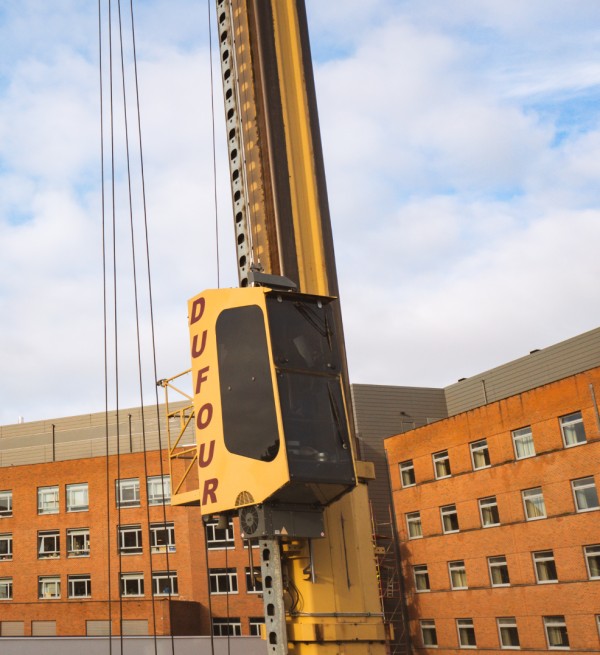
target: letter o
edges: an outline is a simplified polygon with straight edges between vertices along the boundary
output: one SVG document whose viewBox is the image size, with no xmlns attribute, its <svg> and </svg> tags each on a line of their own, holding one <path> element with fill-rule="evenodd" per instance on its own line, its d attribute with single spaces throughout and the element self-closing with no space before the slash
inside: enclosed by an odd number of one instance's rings
<svg viewBox="0 0 600 655">
<path fill-rule="evenodd" d="M 199 430 L 205 429 L 210 423 L 212 419 L 213 411 L 213 406 L 211 403 L 207 403 L 197 411 L 196 425 Z"/>
</svg>

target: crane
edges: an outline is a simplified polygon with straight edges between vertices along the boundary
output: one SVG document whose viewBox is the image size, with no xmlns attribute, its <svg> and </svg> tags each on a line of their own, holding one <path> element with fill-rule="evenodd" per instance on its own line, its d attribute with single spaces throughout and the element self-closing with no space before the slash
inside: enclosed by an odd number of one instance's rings
<svg viewBox="0 0 600 655">
<path fill-rule="evenodd" d="M 188 303 L 196 447 L 180 449 L 177 439 L 169 446 L 173 504 L 199 504 L 204 517 L 238 512 L 244 538 L 259 539 L 265 610 L 265 635 L 269 654 L 304 653 L 384 654 L 388 636 L 380 601 L 372 540 L 366 482 L 373 477 L 373 466 L 356 458 L 341 312 L 304 0 L 216 0 L 216 6 L 238 268 L 239 288 L 203 291 Z"/>
</svg>

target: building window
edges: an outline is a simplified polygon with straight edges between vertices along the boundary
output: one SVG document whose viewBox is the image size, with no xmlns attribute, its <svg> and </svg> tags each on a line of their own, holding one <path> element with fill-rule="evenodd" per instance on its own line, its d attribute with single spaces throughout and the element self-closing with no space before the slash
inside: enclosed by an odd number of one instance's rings
<svg viewBox="0 0 600 655">
<path fill-rule="evenodd" d="M 596 619 L 597 627 L 599 635 L 600 635 L 600 615 L 596 615 Z"/>
<path fill-rule="evenodd" d="M 543 618 L 546 635 L 548 646 L 551 649 L 569 649 L 569 639 L 565 620 L 564 616 L 545 616 Z"/>
<path fill-rule="evenodd" d="M 80 483 L 78 484 L 71 484 L 66 486 L 67 510 L 69 512 L 87 511 L 89 509 L 88 490 L 88 483 Z"/>
<path fill-rule="evenodd" d="M 408 532 L 409 539 L 419 538 L 423 536 L 421 520 L 420 516 L 420 512 L 412 512 L 406 514 L 406 520 Z"/>
<path fill-rule="evenodd" d="M 12 553 L 13 555 L 12 546 L 13 542 L 12 535 L 8 533 L 6 534 L 0 534 L 0 561 L 5 560 L 12 560 Z"/>
<path fill-rule="evenodd" d="M 466 573 L 466 569 L 464 561 L 460 560 L 461 561 L 453 561 L 448 563 L 448 567 L 451 587 L 454 590 L 468 589 Z"/>
<path fill-rule="evenodd" d="M 265 621 L 263 617 L 250 617 L 249 622 L 250 636 L 256 636 L 261 637 L 261 628 L 265 625 Z"/>
<path fill-rule="evenodd" d="M 516 459 L 519 460 L 535 456 L 535 449 L 531 427 L 530 426 L 512 431 L 513 445 Z"/>
<path fill-rule="evenodd" d="M 76 529 L 71 529 L 67 530 L 67 557 L 80 557 L 89 556 L 90 552 L 90 531 L 86 528 L 80 528 Z"/>
<path fill-rule="evenodd" d="M 209 569 L 210 593 L 215 595 L 219 594 L 234 593 L 238 593 L 237 574 L 235 567 L 227 569 L 223 568 L 223 569 Z"/>
<path fill-rule="evenodd" d="M 165 475 L 163 476 L 155 476 L 147 478 L 147 485 L 148 501 L 149 505 L 166 505 L 170 504 L 171 496 L 171 490 L 170 475 Z"/>
<path fill-rule="evenodd" d="M 402 487 L 407 487 L 414 486 L 416 483 L 413 461 L 411 460 L 407 460 L 399 464 L 400 475 L 401 483 Z"/>
<path fill-rule="evenodd" d="M 437 634 L 436 630 L 435 621 L 430 619 L 425 619 L 420 621 L 421 636 L 423 647 L 437 647 L 438 644 L 437 639 Z"/>
<path fill-rule="evenodd" d="M 598 496 L 595 484 L 594 478 L 592 476 L 571 481 L 576 509 L 579 512 L 584 512 L 594 510 L 600 507 Z"/>
<path fill-rule="evenodd" d="M 68 592 L 69 598 L 86 598 L 91 597 L 91 576 L 86 574 L 87 575 L 68 575 Z"/>
<path fill-rule="evenodd" d="M 491 585 L 495 587 L 500 586 L 509 586 L 510 582 L 509 573 L 506 558 L 505 556 L 488 557 L 488 566 L 489 568 Z"/>
<path fill-rule="evenodd" d="M 161 572 L 153 572 L 152 576 L 153 596 L 178 595 L 178 581 L 177 572 L 170 571 L 165 571 Z"/>
<path fill-rule="evenodd" d="M 499 512 L 496 497 L 492 496 L 478 500 L 482 527 L 486 528 L 500 525 Z"/>
<path fill-rule="evenodd" d="M 459 531 L 459 525 L 456 505 L 452 504 L 440 508 L 440 512 L 443 532 L 447 534 L 450 533 L 454 533 Z"/>
<path fill-rule="evenodd" d="M 58 558 L 60 555 L 60 535 L 58 530 L 54 530 L 50 531 L 38 531 L 38 559 L 51 558 Z"/>
<path fill-rule="evenodd" d="M 559 418 L 563 440 L 565 447 L 570 447 L 579 445 L 586 442 L 586 436 L 581 411 L 576 412 Z"/>
<path fill-rule="evenodd" d="M 59 576 L 40 576 L 38 579 L 38 593 L 39 599 L 60 599 L 61 595 L 61 585 Z"/>
<path fill-rule="evenodd" d="M 520 649 L 520 644 L 516 619 L 513 617 L 507 617 L 505 618 L 498 618 L 497 623 L 498 627 L 500 644 L 503 649 Z"/>
<path fill-rule="evenodd" d="M 123 508 L 128 507 L 140 507 L 140 484 L 138 478 L 133 478 L 129 479 L 116 480 L 116 491 L 117 507 Z"/>
<path fill-rule="evenodd" d="M 12 490 L 6 490 L 4 491 L 0 491 L 0 517 L 8 517 L 12 516 Z"/>
<path fill-rule="evenodd" d="M 524 507 L 525 517 L 528 521 L 545 518 L 547 517 L 542 488 L 540 487 L 535 488 L 522 491 L 522 498 Z"/>
<path fill-rule="evenodd" d="M 150 524 L 150 535 L 151 553 L 167 552 L 175 552 L 176 550 L 174 523 L 171 522 L 167 523 Z"/>
<path fill-rule="evenodd" d="M 451 476 L 451 471 L 449 455 L 447 450 L 439 452 L 432 455 L 434 467 L 434 471 L 436 479 L 441 479 L 446 478 Z"/>
<path fill-rule="evenodd" d="M 263 590 L 260 569 L 254 569 L 254 574 L 253 576 L 250 567 L 246 567 L 245 572 L 246 585 L 246 589 L 248 593 L 261 593 Z"/>
<path fill-rule="evenodd" d="M 539 584 L 558 582 L 557 571 L 552 549 L 547 551 L 539 551 L 533 553 L 533 557 L 536 579 Z"/>
<path fill-rule="evenodd" d="M 6 577 L 4 578 L 0 578 L 0 600 L 11 600 L 13 596 L 13 583 L 11 577 Z"/>
<path fill-rule="evenodd" d="M 135 573 L 125 573 L 121 574 L 121 585 L 120 583 L 121 594 L 123 597 L 138 596 L 144 596 L 144 578 L 143 573 L 139 572 Z"/>
<path fill-rule="evenodd" d="M 486 438 L 470 444 L 471 456 L 473 469 L 476 470 L 491 466 L 488 446 Z"/>
<path fill-rule="evenodd" d="M 235 547 L 233 522 L 232 518 L 227 518 L 227 527 L 218 527 L 220 523 L 220 519 L 212 519 L 205 524 L 206 530 L 206 534 L 207 546 L 209 550 L 232 549 Z"/>
<path fill-rule="evenodd" d="M 461 648 L 476 648 L 476 642 L 474 626 L 472 619 L 457 619 L 456 622 L 458 634 L 459 646 Z"/>
<path fill-rule="evenodd" d="M 53 486 L 49 487 L 42 487 L 38 488 L 38 514 L 50 514 L 59 512 L 59 490 L 58 486 Z"/>
<path fill-rule="evenodd" d="M 240 618 L 237 617 L 233 618 L 212 618 L 213 636 L 241 636 L 241 623 Z"/>
<path fill-rule="evenodd" d="M 430 584 L 427 565 L 414 565 L 413 568 L 413 572 L 415 584 L 415 588 L 417 592 L 425 592 L 430 590 Z"/>
<path fill-rule="evenodd" d="M 591 545 L 585 547 L 584 550 L 589 579 L 600 579 L 600 545 Z"/>
<path fill-rule="evenodd" d="M 142 552 L 142 532 L 141 525 L 130 525 L 126 526 L 119 526 L 119 549 L 122 554 L 138 554 Z"/>
</svg>

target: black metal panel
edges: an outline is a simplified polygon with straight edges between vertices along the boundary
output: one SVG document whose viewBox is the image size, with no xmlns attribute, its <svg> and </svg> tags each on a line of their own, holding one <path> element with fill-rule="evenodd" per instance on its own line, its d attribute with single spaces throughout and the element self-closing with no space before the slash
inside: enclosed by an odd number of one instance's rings
<svg viewBox="0 0 600 655">
<path fill-rule="evenodd" d="M 252 305 L 224 310 L 217 319 L 216 330 L 223 425 L 225 446 L 232 453 L 254 459 L 270 462 L 276 457 L 280 445 L 265 326 L 262 310 L 257 306 Z"/>
</svg>

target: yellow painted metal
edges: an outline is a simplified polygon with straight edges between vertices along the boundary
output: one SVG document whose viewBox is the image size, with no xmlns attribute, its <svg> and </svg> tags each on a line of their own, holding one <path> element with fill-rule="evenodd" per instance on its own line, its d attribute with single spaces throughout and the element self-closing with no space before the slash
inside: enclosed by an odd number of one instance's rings
<svg viewBox="0 0 600 655">
<path fill-rule="evenodd" d="M 272 0 L 275 40 L 281 99 L 286 140 L 290 190 L 299 274 L 299 287 L 303 292 L 321 295 L 333 295 L 328 284 L 313 146 L 313 137 L 310 125 L 304 69 L 296 3 L 288 0 Z"/>
<path fill-rule="evenodd" d="M 281 447 L 273 461 L 267 462 L 238 455 L 227 450 L 224 436 L 216 334 L 216 322 L 223 310 L 236 307 L 255 306 L 260 308 L 266 318 L 266 307 L 265 296 L 270 289 L 257 288 L 208 290 L 191 299 L 188 304 L 192 373 L 196 427 L 197 457 L 201 508 L 202 514 L 213 514 L 252 504 L 261 503 L 290 481 L 285 448 Z M 271 359 L 270 363 L 273 391 L 277 396 L 277 385 L 274 365 Z M 279 434 L 283 434 L 279 403 L 275 402 Z M 269 326 L 265 319 L 265 331 L 269 342 Z"/>
<path fill-rule="evenodd" d="M 381 655 L 385 653 L 386 628 L 384 624 L 378 590 L 376 565 L 371 532 L 364 529 L 366 519 L 368 526 L 368 492 L 366 484 L 359 484 L 354 490 L 325 510 L 325 539 L 312 540 L 316 579 L 314 583 L 308 580 L 305 571 L 308 560 L 307 545 L 303 554 L 290 556 L 287 561 L 291 576 L 302 600 L 302 611 L 289 617 L 288 634 L 294 645 L 292 652 L 300 654 L 355 653 L 370 653 Z"/>
</svg>

